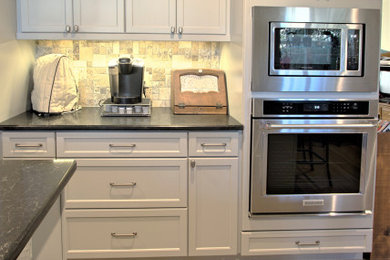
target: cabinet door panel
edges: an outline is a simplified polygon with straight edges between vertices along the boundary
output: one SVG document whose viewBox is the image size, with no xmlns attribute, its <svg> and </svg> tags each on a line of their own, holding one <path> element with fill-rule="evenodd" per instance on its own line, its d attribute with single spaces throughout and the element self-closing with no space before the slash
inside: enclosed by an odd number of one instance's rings
<svg viewBox="0 0 390 260">
<path fill-rule="evenodd" d="M 182 34 L 226 34 L 226 20 L 227 4 L 227 0 L 177 0 L 177 26 L 183 28 Z"/>
<path fill-rule="evenodd" d="M 221 159 L 223 158 L 202 158 L 190 160 L 189 189 L 189 255 L 193 256 L 208 255 L 233 255 L 237 253 L 237 213 L 238 208 L 237 204 L 238 192 L 238 158 Z"/>
<path fill-rule="evenodd" d="M 187 159 L 183 158 L 179 158 L 171 159 L 166 158 L 162 159 L 107 159 L 77 160 L 77 169 L 74 175 L 66 187 L 65 194 L 65 208 L 138 208 L 185 207 L 187 203 Z"/>
<path fill-rule="evenodd" d="M 65 32 L 66 28 L 66 25 L 70 25 L 71 21 L 71 17 L 67 16 L 66 11 L 70 1 L 64 0 L 20 0 L 21 16 L 21 32 Z"/>
<path fill-rule="evenodd" d="M 55 136 L 54 132 L 40 131 L 6 131 L 2 133 L 2 143 L 3 157 L 8 158 L 55 158 Z"/>
<path fill-rule="evenodd" d="M 132 210 L 114 209 L 106 210 L 102 209 L 100 210 L 66 210 L 63 215 L 63 227 L 64 259 L 108 259 L 138 257 L 186 256 L 187 216 L 186 209 L 145 209 L 141 210 L 137 209 Z"/>
<path fill-rule="evenodd" d="M 370 252 L 371 250 L 372 238 L 372 230 L 368 229 L 361 229 L 351 230 L 345 229 L 343 230 L 322 230 L 300 231 L 282 231 L 260 232 L 242 232 L 241 239 L 241 254 L 245 256 L 250 255 L 290 255 L 306 253 L 307 254 L 345 253 Z M 385 259 L 383 258 L 373 258 L 376 259 Z"/>
<path fill-rule="evenodd" d="M 162 33 L 167 34 L 171 33 L 171 27 L 175 28 L 176 24 L 176 0 L 126 0 L 126 32 L 137 33 Z"/>
<path fill-rule="evenodd" d="M 83 157 L 109 157 L 113 158 L 128 157 L 187 157 L 187 132 L 147 131 L 140 132 L 138 131 L 103 131 L 92 131 L 88 132 L 76 131 L 65 131 L 63 132 L 57 132 L 57 156 L 66 158 Z"/>
<path fill-rule="evenodd" d="M 124 0 L 74 0 L 74 25 L 78 27 L 78 32 L 108 32 L 115 33 L 124 32 Z"/>
</svg>

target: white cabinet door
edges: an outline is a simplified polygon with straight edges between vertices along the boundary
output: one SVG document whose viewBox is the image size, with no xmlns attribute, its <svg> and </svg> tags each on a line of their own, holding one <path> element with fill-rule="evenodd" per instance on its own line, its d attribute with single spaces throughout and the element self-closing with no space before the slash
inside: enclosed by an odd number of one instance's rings
<svg viewBox="0 0 390 260">
<path fill-rule="evenodd" d="M 320 230 L 298 231 L 279 231 L 257 232 L 242 232 L 241 239 L 241 254 L 245 256 L 250 255 L 278 255 L 309 254 L 343 253 L 371 252 L 372 248 L 372 229 L 358 229 L 352 230 L 345 229 L 341 230 Z"/>
<path fill-rule="evenodd" d="M 32 255 L 34 260 L 62 259 L 62 242 L 61 238 L 62 234 L 61 227 L 61 215 L 60 198 L 58 198 L 42 222 L 39 226 L 34 233 L 32 237 Z"/>
<path fill-rule="evenodd" d="M 176 25 L 176 0 L 126 0 L 126 32 L 135 33 L 157 33 L 167 34 L 174 33 L 171 30 L 175 29 Z"/>
<path fill-rule="evenodd" d="M 66 210 L 63 214 L 63 233 L 64 259 L 109 259 L 137 257 L 152 257 L 185 256 L 187 251 L 187 245 L 186 241 L 187 233 L 187 211 L 184 207 L 180 209 L 103 209 L 79 210 Z"/>
<path fill-rule="evenodd" d="M 189 174 L 189 256 L 214 255 L 235 255 L 237 252 L 237 239 L 238 235 L 237 226 L 238 226 L 237 219 L 238 207 L 237 203 L 238 193 L 238 158 L 199 158 L 195 159 L 190 159 Z"/>
<path fill-rule="evenodd" d="M 187 203 L 187 158 L 164 158 L 148 159 L 144 158 L 142 159 L 83 159 L 77 160 L 77 170 L 69 182 L 65 189 L 65 208 L 151 208 L 174 207 L 186 207 Z"/>
<path fill-rule="evenodd" d="M 117 33 L 124 32 L 124 0 L 73 0 L 74 15 L 74 19 L 73 32 L 102 32 Z"/>
<path fill-rule="evenodd" d="M 68 12 L 69 7 L 71 11 L 71 1 L 67 0 L 20 0 L 20 5 L 21 15 L 20 19 L 21 23 L 20 26 L 22 32 L 66 32 L 66 25 L 71 25 L 72 19 L 71 12 Z"/>
<path fill-rule="evenodd" d="M 177 0 L 177 22 L 178 32 L 181 34 L 226 34 L 227 12 L 227 0 Z"/>
</svg>

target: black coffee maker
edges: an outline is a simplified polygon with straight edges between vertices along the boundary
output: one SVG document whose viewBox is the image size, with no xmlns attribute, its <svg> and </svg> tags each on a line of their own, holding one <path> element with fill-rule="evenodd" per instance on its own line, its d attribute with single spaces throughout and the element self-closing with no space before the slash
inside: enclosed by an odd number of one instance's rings
<svg viewBox="0 0 390 260">
<path fill-rule="evenodd" d="M 110 81 L 111 101 L 116 104 L 133 104 L 138 103 L 142 101 L 143 85 L 144 64 L 142 60 L 138 59 L 123 58 L 119 58 L 115 63 L 109 65 L 109 77 Z"/>
</svg>

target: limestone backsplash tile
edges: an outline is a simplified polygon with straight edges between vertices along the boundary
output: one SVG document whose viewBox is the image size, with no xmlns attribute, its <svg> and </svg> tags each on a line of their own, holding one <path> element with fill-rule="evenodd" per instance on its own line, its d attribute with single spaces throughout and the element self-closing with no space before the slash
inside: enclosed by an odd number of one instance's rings
<svg viewBox="0 0 390 260">
<path fill-rule="evenodd" d="M 220 63 L 221 45 L 217 42 L 190 42 L 186 41 L 174 42 L 144 41 L 77 41 L 65 40 L 63 41 L 37 41 L 36 54 L 37 58 L 43 55 L 54 53 L 59 53 L 64 54 L 73 59 L 74 71 L 78 83 L 80 95 L 80 105 L 85 107 L 98 106 L 100 101 L 110 97 L 109 81 L 107 68 L 109 59 L 117 58 L 122 55 L 130 55 L 131 57 L 144 59 L 145 65 L 144 78 L 146 89 L 146 96 L 152 99 L 153 106 L 158 107 L 170 107 L 171 85 L 171 71 L 175 69 L 198 68 L 204 68 L 219 69 Z"/>
</svg>

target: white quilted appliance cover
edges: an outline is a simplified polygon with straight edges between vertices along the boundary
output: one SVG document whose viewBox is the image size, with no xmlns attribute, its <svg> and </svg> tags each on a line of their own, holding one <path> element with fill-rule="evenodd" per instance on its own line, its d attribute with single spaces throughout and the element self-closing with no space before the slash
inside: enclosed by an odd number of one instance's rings
<svg viewBox="0 0 390 260">
<path fill-rule="evenodd" d="M 37 59 L 34 69 L 33 77 L 34 85 L 31 95 L 33 110 L 42 113 L 59 113 L 72 111 L 78 109 L 79 94 L 75 78 L 72 69 L 72 61 L 67 56 L 60 54 L 48 54 Z"/>
</svg>

